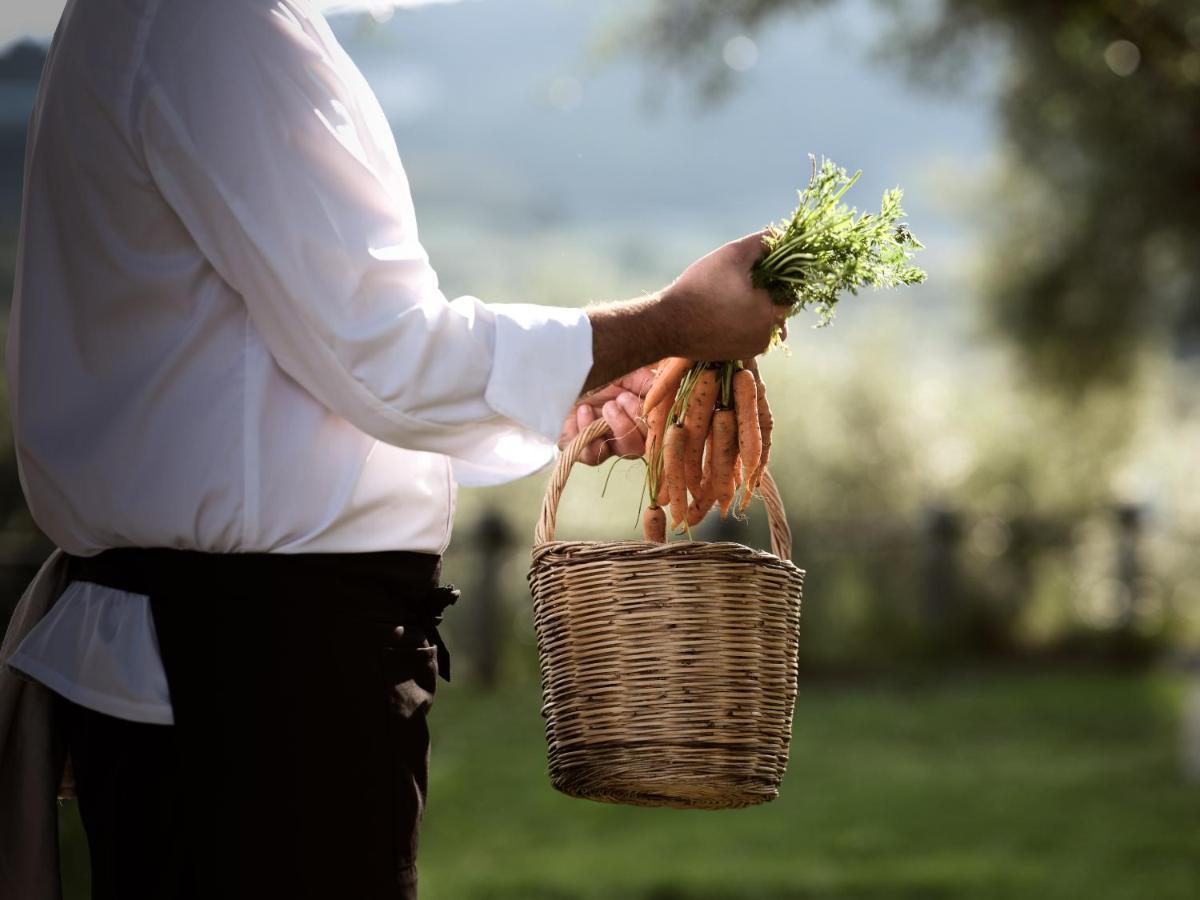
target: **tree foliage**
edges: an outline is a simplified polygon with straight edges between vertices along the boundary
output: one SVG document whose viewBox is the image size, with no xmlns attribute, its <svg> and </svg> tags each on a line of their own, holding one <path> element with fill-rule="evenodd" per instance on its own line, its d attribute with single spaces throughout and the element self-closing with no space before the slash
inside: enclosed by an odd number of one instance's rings
<svg viewBox="0 0 1200 900">
<path fill-rule="evenodd" d="M 968 64 L 981 51 L 999 44 L 1005 66 L 999 85 L 1007 164 L 986 292 L 988 320 L 1019 347 L 1034 375 L 1066 386 L 1127 378 L 1146 351 L 1196 352 L 1200 339 L 1200 3 L 1185 0 L 941 0 L 931 5 L 875 0 L 889 14 L 892 28 L 880 43 L 922 79 Z M 656 60 L 689 73 L 708 95 L 718 95 L 730 86 L 721 69 L 706 63 L 714 54 L 698 52 L 733 33 L 763 30 L 780 17 L 802 15 L 831 4 L 826 0 L 657 0 L 637 29 L 636 45 Z"/>
</svg>

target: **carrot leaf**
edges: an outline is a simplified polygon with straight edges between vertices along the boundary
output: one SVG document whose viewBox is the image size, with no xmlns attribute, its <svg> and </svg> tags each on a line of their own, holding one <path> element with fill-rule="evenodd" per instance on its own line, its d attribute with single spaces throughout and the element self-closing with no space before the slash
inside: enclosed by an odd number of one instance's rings
<svg viewBox="0 0 1200 900">
<path fill-rule="evenodd" d="M 814 156 L 813 173 L 807 186 L 799 192 L 799 203 L 789 220 L 769 226 L 764 253 L 752 269 L 753 284 L 768 291 L 777 304 L 790 307 L 789 316 L 812 306 L 819 316 L 818 328 L 832 322 L 835 305 L 844 293 L 856 294 L 861 287 L 887 288 L 924 282 L 927 273 L 910 263 L 914 255 L 924 247 L 902 220 L 905 214 L 901 205 L 902 193 L 899 187 L 884 192 L 880 212 L 859 214 L 841 200 L 861 175 L 861 170 L 852 175 L 825 158 L 818 167 Z"/>
</svg>

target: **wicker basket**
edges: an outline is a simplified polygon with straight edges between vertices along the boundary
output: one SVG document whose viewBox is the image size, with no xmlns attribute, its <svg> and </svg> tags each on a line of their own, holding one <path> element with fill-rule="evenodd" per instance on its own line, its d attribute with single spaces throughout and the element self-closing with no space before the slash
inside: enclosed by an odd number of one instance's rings
<svg viewBox="0 0 1200 900">
<path fill-rule="evenodd" d="M 775 799 L 786 766 L 797 683 L 797 656 L 803 572 L 790 562 L 790 535 L 774 480 L 766 473 L 760 486 L 769 521 L 774 555 L 729 542 L 556 541 L 553 537 L 558 502 L 572 467 L 586 443 L 610 433 L 602 419 L 583 431 L 561 456 L 549 483 L 535 537 L 530 578 L 541 671 L 550 774 L 554 788 L 573 796 L 632 805 L 696 808 L 738 808 Z"/>
</svg>

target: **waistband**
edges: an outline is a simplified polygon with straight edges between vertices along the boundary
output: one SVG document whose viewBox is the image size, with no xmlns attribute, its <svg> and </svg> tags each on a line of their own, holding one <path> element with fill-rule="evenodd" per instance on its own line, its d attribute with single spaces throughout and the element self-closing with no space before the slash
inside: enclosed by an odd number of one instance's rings
<svg viewBox="0 0 1200 900">
<path fill-rule="evenodd" d="M 213 592 L 215 601 L 233 585 L 240 592 L 284 591 L 305 596 L 318 596 L 330 593 L 354 597 L 357 606 L 382 616 L 394 614 L 396 598 L 403 598 L 405 610 L 401 624 L 420 625 L 437 650 L 440 675 L 449 680 L 450 663 L 448 650 L 438 630 L 445 608 L 458 600 L 459 592 L 453 585 L 438 586 L 442 558 L 438 555 L 401 551 L 296 554 L 254 553 L 227 554 L 165 548 L 115 548 L 90 557 L 67 556 L 67 573 L 69 581 L 84 581 L 153 598 L 184 600 Z"/>
<path fill-rule="evenodd" d="M 216 553 L 166 548 L 114 548 L 89 557 L 68 556 L 68 578 L 102 584 L 121 590 L 148 595 L 175 593 L 201 582 L 221 582 L 255 586 L 299 584 L 316 589 L 328 587 L 386 593 L 436 586 L 442 561 L 439 555 L 404 551 L 386 551 L 362 553 Z"/>
</svg>

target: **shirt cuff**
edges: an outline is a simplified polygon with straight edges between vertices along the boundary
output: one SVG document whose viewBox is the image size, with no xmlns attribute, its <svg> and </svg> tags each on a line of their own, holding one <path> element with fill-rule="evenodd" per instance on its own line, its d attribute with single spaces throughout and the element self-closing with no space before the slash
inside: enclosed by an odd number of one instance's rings
<svg viewBox="0 0 1200 900">
<path fill-rule="evenodd" d="M 578 397 L 592 365 L 592 333 L 590 321 L 583 310 L 523 304 L 488 305 L 495 316 L 493 364 L 484 399 L 493 410 L 543 437 L 553 445 L 560 435 L 564 421 Z"/>
</svg>

